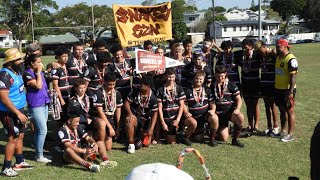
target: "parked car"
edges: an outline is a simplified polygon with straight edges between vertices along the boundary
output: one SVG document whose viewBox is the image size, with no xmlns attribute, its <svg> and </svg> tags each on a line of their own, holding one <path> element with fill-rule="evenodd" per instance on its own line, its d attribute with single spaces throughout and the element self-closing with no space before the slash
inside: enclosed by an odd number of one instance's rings
<svg viewBox="0 0 320 180">
<path fill-rule="evenodd" d="M 4 52 L 0 52 L 0 58 L 5 58 L 5 53 Z"/>
<path fill-rule="evenodd" d="M 312 43 L 316 41 L 312 39 L 304 39 L 303 40 L 299 40 L 295 43 L 299 44 L 306 43 Z"/>
<path fill-rule="evenodd" d="M 242 47 L 242 41 L 238 39 L 232 39 L 233 47 Z"/>
</svg>

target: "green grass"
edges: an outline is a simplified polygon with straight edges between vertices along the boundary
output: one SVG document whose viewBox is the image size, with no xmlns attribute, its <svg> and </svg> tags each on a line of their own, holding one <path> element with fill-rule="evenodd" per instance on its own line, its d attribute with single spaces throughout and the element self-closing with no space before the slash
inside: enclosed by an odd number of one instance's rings
<svg viewBox="0 0 320 180">
<path fill-rule="evenodd" d="M 297 58 L 299 62 L 299 70 L 297 86 L 296 106 L 295 108 L 297 120 L 295 134 L 296 139 L 292 142 L 288 143 L 283 143 L 274 138 L 256 136 L 248 138 L 241 139 L 247 146 L 243 149 L 230 146 L 230 141 L 226 144 L 222 144 L 217 147 L 212 148 L 205 144 L 194 143 L 193 147 L 199 150 L 204 157 L 213 179 L 239 179 L 243 180 L 252 179 L 275 179 L 284 180 L 291 176 L 296 176 L 303 180 L 309 179 L 310 164 L 309 155 L 310 139 L 314 128 L 318 120 L 318 106 L 320 102 L 318 95 L 320 84 L 319 82 L 320 76 L 319 70 L 320 66 L 319 55 L 320 43 L 316 44 L 308 44 L 294 45 L 291 51 Z M 41 164 L 31 160 L 34 154 L 34 150 L 29 148 L 32 138 L 29 132 L 27 133 L 25 143 L 25 153 L 28 162 L 36 166 L 35 170 L 31 170 L 19 172 L 21 179 L 108 179 L 112 180 L 123 179 L 127 175 L 130 170 L 136 166 L 147 163 L 160 162 L 175 165 L 179 152 L 186 146 L 180 145 L 160 145 L 138 150 L 132 155 L 126 154 L 124 145 L 118 144 L 113 145 L 116 148 L 109 153 L 110 159 L 118 162 L 118 166 L 113 169 L 103 169 L 101 173 L 95 174 L 85 171 L 81 167 L 74 165 L 70 165 L 62 167 L 58 166 Z M 186 156 L 183 169 L 196 179 L 204 179 L 204 173 L 195 156 L 190 154 Z M 3 151 L 5 143 L 3 128 L 0 132 L 0 164 L 4 159 Z M 260 98 L 261 117 L 260 130 L 266 129 L 266 120 L 262 101 Z M 43 58 L 45 62 L 52 61 L 54 57 L 50 56 Z M 245 115 L 245 107 L 243 107 L 243 112 Z M 47 146 L 48 149 L 52 148 Z"/>
</svg>

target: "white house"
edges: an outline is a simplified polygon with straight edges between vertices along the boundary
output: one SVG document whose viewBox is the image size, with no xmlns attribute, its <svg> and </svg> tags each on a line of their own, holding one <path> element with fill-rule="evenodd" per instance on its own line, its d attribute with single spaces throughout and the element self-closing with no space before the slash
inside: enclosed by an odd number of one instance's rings
<svg viewBox="0 0 320 180">
<path fill-rule="evenodd" d="M 182 14 L 184 15 L 184 22 L 185 22 L 187 27 L 193 27 L 199 22 L 204 19 L 204 16 L 205 12 L 190 12 Z"/>
<path fill-rule="evenodd" d="M 247 10 L 243 11 L 235 9 L 236 10 L 233 10 L 224 14 L 224 15 L 228 20 L 229 21 L 235 21 L 252 20 L 258 20 L 259 12 L 260 11 L 255 11 Z M 261 13 L 261 18 L 264 19 L 267 15 L 267 13 L 266 12 L 262 10 Z"/>
<path fill-rule="evenodd" d="M 10 48 L 14 46 L 14 42 L 12 34 L 12 32 L 7 30 L 0 30 L 0 48 Z"/>
<path fill-rule="evenodd" d="M 237 38 L 254 37 L 258 37 L 258 20 L 245 20 L 241 21 L 224 21 L 216 22 L 215 25 L 215 32 L 216 38 L 226 39 L 231 38 Z M 274 35 L 278 32 L 280 23 L 279 21 L 269 20 L 263 20 L 262 22 L 263 32 L 262 30 L 262 35 Z M 210 36 L 212 37 L 214 36 L 213 31 L 214 33 L 213 28 L 214 28 L 213 23 L 209 25 L 210 31 Z"/>
</svg>

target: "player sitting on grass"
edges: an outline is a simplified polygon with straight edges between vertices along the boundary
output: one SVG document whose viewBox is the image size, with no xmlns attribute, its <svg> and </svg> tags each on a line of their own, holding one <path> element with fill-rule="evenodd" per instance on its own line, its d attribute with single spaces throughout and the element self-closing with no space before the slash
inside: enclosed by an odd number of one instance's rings
<svg viewBox="0 0 320 180">
<path fill-rule="evenodd" d="M 79 125 L 81 109 L 81 105 L 75 100 L 70 100 L 70 104 L 68 106 L 68 116 L 69 118 L 65 124 L 59 129 L 58 133 L 58 137 L 61 143 L 61 149 L 64 149 L 63 154 L 63 160 L 66 162 L 75 163 L 80 165 L 93 172 L 100 172 L 100 166 L 95 164 L 90 163 L 87 161 L 88 159 L 95 160 L 95 155 L 98 150 L 98 147 L 94 139 L 85 131 L 85 126 Z M 108 167 L 112 166 L 116 166 L 116 162 L 112 162 L 108 160 L 107 154 L 99 154 L 104 161 L 99 165 Z"/>
</svg>

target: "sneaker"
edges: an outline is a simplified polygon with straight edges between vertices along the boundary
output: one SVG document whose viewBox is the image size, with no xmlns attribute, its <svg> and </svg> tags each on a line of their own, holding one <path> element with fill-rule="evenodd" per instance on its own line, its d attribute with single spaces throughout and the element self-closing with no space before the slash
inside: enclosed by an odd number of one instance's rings
<svg viewBox="0 0 320 180">
<path fill-rule="evenodd" d="M 89 170 L 92 172 L 96 172 L 94 173 L 100 172 L 100 166 L 95 164 L 92 164 L 89 168 Z"/>
<path fill-rule="evenodd" d="M 288 134 L 284 132 L 282 130 L 281 132 L 276 134 L 277 133 L 272 132 L 271 135 L 271 137 L 278 138 L 282 138 Z"/>
<path fill-rule="evenodd" d="M 53 162 L 48 158 L 43 156 L 41 157 L 36 157 L 36 161 L 42 163 L 48 163 Z"/>
<path fill-rule="evenodd" d="M 218 145 L 218 143 L 216 139 L 210 139 L 209 144 L 211 147 L 214 147 Z"/>
<path fill-rule="evenodd" d="M 273 128 L 272 131 L 274 134 L 278 134 L 279 132 L 279 127 L 275 128 Z"/>
<path fill-rule="evenodd" d="M 282 142 L 289 142 L 294 140 L 294 139 L 293 135 L 289 134 L 288 134 L 283 137 L 281 139 Z"/>
<path fill-rule="evenodd" d="M 35 167 L 31 165 L 30 165 L 24 161 L 22 163 L 18 164 L 14 164 L 13 168 L 15 171 L 22 170 L 32 169 Z"/>
<path fill-rule="evenodd" d="M 243 148 L 244 147 L 246 146 L 238 140 L 232 140 L 232 141 L 231 145 Z"/>
<path fill-rule="evenodd" d="M 159 143 L 155 140 L 153 140 L 152 143 L 153 145 L 157 145 Z"/>
<path fill-rule="evenodd" d="M 116 161 L 112 161 L 106 160 L 108 161 L 104 161 L 100 163 L 100 166 L 104 168 L 113 168 L 117 166 L 117 162 Z"/>
<path fill-rule="evenodd" d="M 11 168 L 6 168 L 2 171 L 1 175 L 9 177 L 14 177 L 18 176 L 18 174 L 15 170 L 10 167 Z"/>
<path fill-rule="evenodd" d="M 270 136 L 268 135 L 272 135 L 270 134 L 274 131 L 273 130 L 272 128 L 269 128 L 264 131 L 265 135 Z"/>
<path fill-rule="evenodd" d="M 192 144 L 191 140 L 188 138 L 184 138 L 182 141 L 182 143 L 188 146 L 191 146 Z"/>
<path fill-rule="evenodd" d="M 135 145 L 134 144 L 130 144 L 129 143 L 127 152 L 130 154 L 136 153 L 135 152 Z"/>
</svg>

